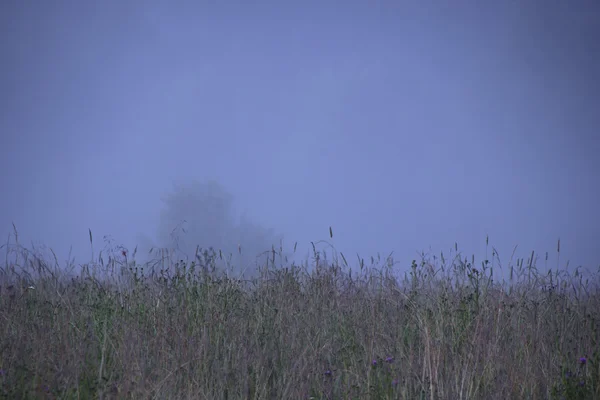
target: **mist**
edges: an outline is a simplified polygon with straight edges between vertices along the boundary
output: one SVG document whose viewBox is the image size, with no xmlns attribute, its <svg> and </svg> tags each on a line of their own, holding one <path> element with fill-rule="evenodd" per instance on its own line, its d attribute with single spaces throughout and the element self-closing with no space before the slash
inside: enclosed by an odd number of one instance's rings
<svg viewBox="0 0 600 400">
<path fill-rule="evenodd" d="M 88 263 L 104 248 L 139 249 L 140 258 L 154 248 L 174 246 L 172 232 L 179 232 L 179 250 L 192 257 L 195 248 L 223 247 L 230 255 L 243 248 L 247 263 L 262 251 L 282 246 L 291 260 L 310 259 L 313 244 L 342 253 L 354 268 L 362 257 L 393 255 L 396 270 L 403 273 L 422 252 L 438 256 L 458 251 L 481 262 L 496 252 L 504 266 L 513 258 L 539 255 L 538 268 L 572 267 L 599 268 L 600 134 L 600 7 L 592 2 L 496 2 L 480 3 L 394 2 L 159 2 L 21 2 L 7 1 L 0 3 L 0 154 L 1 182 L 0 233 L 12 244 L 16 225 L 20 244 L 54 249 L 60 262 Z M 172 200 L 181 192 L 194 194 L 189 202 Z"/>
</svg>

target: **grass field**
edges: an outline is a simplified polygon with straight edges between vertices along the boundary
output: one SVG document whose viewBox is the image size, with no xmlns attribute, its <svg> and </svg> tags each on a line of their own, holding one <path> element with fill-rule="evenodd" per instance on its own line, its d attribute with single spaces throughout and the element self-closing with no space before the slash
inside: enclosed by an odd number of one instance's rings
<svg viewBox="0 0 600 400">
<path fill-rule="evenodd" d="M 198 254 L 194 263 L 170 263 L 163 259 L 154 264 L 138 265 L 127 252 L 85 266 L 76 276 L 59 269 L 56 260 L 46 260 L 21 247 L 12 247 L 0 272 L 0 397 L 7 398 L 89 399 L 93 398 L 176 399 L 600 399 L 600 294 L 597 275 L 583 276 L 576 270 L 537 271 L 534 257 L 501 267 L 496 260 L 476 264 L 463 258 L 418 260 L 402 265 L 356 265 L 350 273 L 343 258 L 326 261 L 318 250 L 301 266 L 287 266 L 275 256 L 261 268 L 259 277 L 246 281 L 215 273 L 216 253 Z M 391 274 L 395 269 L 409 270 L 401 279 Z"/>
</svg>

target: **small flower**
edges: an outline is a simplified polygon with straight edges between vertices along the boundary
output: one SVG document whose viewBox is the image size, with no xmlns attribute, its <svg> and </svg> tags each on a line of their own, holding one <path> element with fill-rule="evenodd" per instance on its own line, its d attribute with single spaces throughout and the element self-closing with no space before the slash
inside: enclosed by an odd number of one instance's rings
<svg viewBox="0 0 600 400">
<path fill-rule="evenodd" d="M 372 366 L 375 367 L 377 366 L 377 360 L 373 359 L 375 360 L 372 360 Z"/>
<path fill-rule="evenodd" d="M 584 357 L 581 357 L 579 360 L 579 361 L 581 365 L 585 365 L 587 361 L 588 360 Z"/>
<path fill-rule="evenodd" d="M 328 369 L 329 370 L 326 370 L 324 374 L 327 376 L 331 376 L 332 375 L 332 371 Z"/>
<path fill-rule="evenodd" d="M 0 376 L 5 376 L 6 374 L 5 370 L 4 369 L 0 369 Z"/>
<path fill-rule="evenodd" d="M 392 363 L 394 362 L 394 358 L 390 356 L 389 356 L 384 360 L 388 363 Z"/>
<path fill-rule="evenodd" d="M 397 386 L 398 384 L 398 379 L 394 379 L 392 382 L 392 384 L 393 386 Z"/>
</svg>

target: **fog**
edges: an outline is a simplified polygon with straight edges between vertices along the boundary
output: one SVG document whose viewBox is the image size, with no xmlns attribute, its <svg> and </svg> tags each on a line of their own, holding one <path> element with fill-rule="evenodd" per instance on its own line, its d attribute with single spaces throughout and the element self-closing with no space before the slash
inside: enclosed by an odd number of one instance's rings
<svg viewBox="0 0 600 400">
<path fill-rule="evenodd" d="M 61 262 L 87 263 L 107 246 L 139 247 L 140 257 L 153 247 L 170 245 L 176 231 L 188 248 L 222 246 L 232 253 L 239 246 L 252 255 L 279 245 L 298 261 L 310 257 L 313 241 L 326 240 L 356 268 L 358 257 L 393 255 L 397 271 L 406 271 L 420 252 L 451 254 L 456 242 L 464 257 L 490 258 L 493 244 L 504 266 L 513 258 L 540 254 L 539 267 L 549 251 L 548 267 L 581 266 L 595 271 L 600 264 L 600 195 L 600 7 L 592 2 L 439 2 L 417 1 L 313 2 L 5 1 L 0 4 L 0 181 L 1 185 L 0 230 L 7 242 L 15 224 L 22 245 L 52 247 Z M 187 202 L 168 202 L 179 191 L 197 194 Z M 558 238 L 561 242 L 559 260 L 556 253 Z"/>
</svg>

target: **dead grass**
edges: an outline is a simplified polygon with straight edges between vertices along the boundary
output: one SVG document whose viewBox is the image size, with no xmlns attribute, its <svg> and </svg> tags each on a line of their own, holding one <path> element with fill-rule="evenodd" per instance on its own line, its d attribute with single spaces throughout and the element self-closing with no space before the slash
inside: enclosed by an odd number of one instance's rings
<svg viewBox="0 0 600 400">
<path fill-rule="evenodd" d="M 289 267 L 265 265 L 259 276 L 249 282 L 215 273 L 215 254 L 204 253 L 192 263 L 142 265 L 113 256 L 108 263 L 89 264 L 76 276 L 59 271 L 57 263 L 44 260 L 21 247 L 10 251 L 18 257 L 0 269 L 0 396 L 4 398 L 269 399 L 600 399 L 600 296 L 595 275 L 590 283 L 580 275 L 557 270 L 542 274 L 536 270 L 534 259 L 508 267 L 511 280 L 496 283 L 499 269 L 488 262 L 478 266 L 456 257 L 452 261 L 433 259 L 414 262 L 403 280 L 393 277 L 393 264 L 364 266 L 350 274 L 344 261 L 325 261 L 316 249 L 311 263 Z"/>
</svg>

